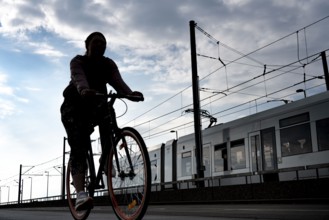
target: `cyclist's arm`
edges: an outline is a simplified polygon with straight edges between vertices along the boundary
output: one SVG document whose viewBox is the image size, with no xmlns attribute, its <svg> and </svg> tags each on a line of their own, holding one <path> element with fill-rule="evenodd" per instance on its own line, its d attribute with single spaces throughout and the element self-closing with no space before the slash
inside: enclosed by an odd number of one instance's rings
<svg viewBox="0 0 329 220">
<path fill-rule="evenodd" d="M 127 94 L 125 95 L 131 94 L 133 93 L 129 86 L 126 84 L 122 78 L 118 68 L 114 61 L 108 58 L 107 59 L 107 66 L 109 67 L 110 71 L 110 72 L 108 75 L 108 83 L 116 90 L 118 94 Z"/>
<path fill-rule="evenodd" d="M 84 71 L 82 67 L 82 58 L 81 56 L 77 56 L 73 58 L 70 63 L 71 79 L 73 83 L 76 87 L 80 95 L 81 93 L 82 95 L 82 91 L 90 88 Z"/>
</svg>

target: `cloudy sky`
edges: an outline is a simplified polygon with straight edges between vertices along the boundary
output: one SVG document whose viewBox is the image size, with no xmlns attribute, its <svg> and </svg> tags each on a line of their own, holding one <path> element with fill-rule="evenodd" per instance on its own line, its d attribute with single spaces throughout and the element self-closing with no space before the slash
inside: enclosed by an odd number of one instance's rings
<svg viewBox="0 0 329 220">
<path fill-rule="evenodd" d="M 17 198 L 17 184 L 19 165 L 23 163 L 23 172 L 36 174 L 32 180 L 39 178 L 39 182 L 45 182 L 45 171 L 49 171 L 54 182 L 60 172 L 53 167 L 61 164 L 63 138 L 66 134 L 61 124 L 59 110 L 62 100 L 62 92 L 69 81 L 69 62 L 76 54 L 85 54 L 84 40 L 92 31 L 101 31 L 106 37 L 108 42 L 106 55 L 115 60 L 125 81 L 134 90 L 142 91 L 146 99 L 144 103 L 128 103 L 128 112 L 119 119 L 120 124 L 134 126 L 142 133 L 149 147 L 176 137 L 170 130 L 176 130 L 180 136 L 193 132 L 192 114 L 184 112 L 192 107 L 190 42 L 189 21 L 194 20 L 201 29 L 196 29 L 198 60 L 198 69 L 200 80 L 201 107 L 217 118 L 220 123 L 260 111 L 284 103 L 268 100 L 288 99 L 294 102 L 304 96 L 294 93 L 297 88 L 305 89 L 308 96 L 324 91 L 323 80 L 313 78 L 323 74 L 320 60 L 317 56 L 319 52 L 329 49 L 328 16 L 329 2 L 325 0 L 184 0 L 142 0 L 138 1 L 128 0 L 119 1 L 109 0 L 72 0 L 68 1 L 56 0 L 0 0 L 0 178 L 3 196 L 7 195 L 6 186 L 10 186 L 12 201 Z M 117 103 L 117 114 L 121 115 L 125 110 L 123 103 Z M 33 197 L 45 196 L 45 188 L 38 193 L 38 189 L 33 190 Z M 226 110 L 243 103 L 247 103 L 239 109 Z M 52 187 L 53 194 L 59 194 L 59 186 Z M 31 183 L 31 178 L 25 181 L 25 188 Z M 278 70 L 260 77 L 262 73 Z M 300 83 L 305 75 L 307 83 Z M 208 125 L 208 121 L 204 120 L 204 127 Z M 242 83 L 254 78 L 250 83 Z"/>
</svg>

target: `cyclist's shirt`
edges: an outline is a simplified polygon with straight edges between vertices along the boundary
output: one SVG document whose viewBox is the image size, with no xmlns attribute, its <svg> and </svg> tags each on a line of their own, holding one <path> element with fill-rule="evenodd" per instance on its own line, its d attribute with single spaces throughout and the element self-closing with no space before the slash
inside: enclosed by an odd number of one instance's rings
<svg viewBox="0 0 329 220">
<path fill-rule="evenodd" d="M 69 86 L 64 90 L 64 97 L 68 98 L 72 97 L 77 98 L 77 91 L 80 95 L 83 89 L 93 89 L 103 94 L 107 94 L 106 83 L 110 84 L 117 92 L 117 93 L 128 94 L 132 92 L 131 90 L 123 80 L 121 76 L 117 66 L 113 60 L 109 58 L 103 56 L 102 58 L 94 59 L 85 56 L 78 55 L 72 59 L 70 63 L 71 79 Z"/>
<path fill-rule="evenodd" d="M 62 117 L 69 118 L 73 117 L 77 120 L 90 119 L 94 119 L 93 115 L 101 115 L 95 111 L 100 111 L 97 107 L 101 104 L 106 102 L 106 98 L 104 97 L 84 98 L 80 95 L 83 89 L 93 89 L 102 94 L 107 94 L 107 89 L 106 84 L 110 84 L 118 93 L 125 94 L 130 94 L 132 91 L 123 80 L 117 66 L 113 60 L 104 56 L 100 58 L 94 59 L 87 56 L 78 55 L 70 61 L 71 80 L 69 84 L 65 89 L 63 93 L 65 100 L 61 109 Z"/>
</svg>

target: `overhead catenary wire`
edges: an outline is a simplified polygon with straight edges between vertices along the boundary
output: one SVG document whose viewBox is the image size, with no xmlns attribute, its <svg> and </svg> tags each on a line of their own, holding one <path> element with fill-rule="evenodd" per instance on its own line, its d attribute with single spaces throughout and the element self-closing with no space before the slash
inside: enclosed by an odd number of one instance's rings
<svg viewBox="0 0 329 220">
<path fill-rule="evenodd" d="M 257 102 L 257 100 L 259 100 L 263 98 L 269 98 L 275 100 L 279 99 L 276 97 L 272 97 L 270 96 L 296 86 L 305 82 L 303 81 L 300 82 L 296 83 L 287 87 L 273 92 L 269 94 L 266 96 L 253 95 L 259 97 L 258 98 L 251 100 L 245 102 L 228 108 L 216 113 L 212 114 L 214 116 L 224 112 L 232 110 L 236 108 L 238 108 L 245 105 L 246 104 L 252 102 Z M 173 128 L 169 128 L 171 129 L 166 129 L 163 131 L 159 131 L 150 135 L 144 136 L 144 138 L 151 139 L 152 136 L 154 138 L 162 135 L 159 134 L 164 134 L 173 129 L 175 129 Z M 177 128 L 183 127 L 187 125 L 188 124 L 192 124 L 193 122 L 193 120 L 191 120 L 191 121 L 187 123 L 180 126 L 176 126 L 175 128 Z M 221 116 L 227 116 L 234 113 L 240 112 L 242 110 L 236 110 L 238 111 L 228 113 L 228 114 Z M 320 78 L 320 76 L 316 77 L 313 77 L 313 78 L 306 80 L 308 81 L 313 80 L 317 78 Z M 283 100 L 284 97 L 281 97 L 280 100 Z M 232 92 L 235 93 L 240 93 L 241 95 L 241 92 Z M 262 105 L 267 103 L 268 102 L 264 102 Z M 204 107 L 206 105 L 204 105 L 200 107 Z M 176 118 L 172 120 L 176 120 L 178 118 Z M 248 95 L 252 95 L 253 94 L 246 94 Z M 156 129 L 151 129 L 154 130 Z"/>
<path fill-rule="evenodd" d="M 262 97 L 261 95 L 250 94 L 242 93 L 241 91 L 245 90 L 249 88 L 251 88 L 257 85 L 263 83 L 260 81 L 246 87 L 240 88 L 239 90 L 235 90 L 235 91 L 232 89 L 228 90 L 230 91 L 230 94 L 235 94 L 235 93 L 247 95 L 251 96 L 255 96 Z M 270 80 L 280 76 L 284 74 L 288 73 L 291 71 L 286 71 L 265 80 Z M 222 99 L 225 97 L 219 97 L 218 99 L 212 100 L 215 101 L 219 101 L 217 100 Z M 209 97 L 208 98 L 217 96 L 219 94 L 216 94 Z M 302 67 L 296 67 L 292 70 L 295 70 Z M 314 78 L 318 78 L 320 76 L 311 76 Z M 270 98 L 271 98 L 270 95 L 272 94 L 267 94 L 267 97 Z M 204 99 L 200 101 L 204 101 L 206 99 Z M 305 80 L 301 81 L 304 82 L 304 81 Z M 296 62 L 298 62 L 297 60 Z M 288 88 L 290 88 L 289 86 Z M 226 90 L 225 92 L 227 92 Z"/>
<path fill-rule="evenodd" d="M 241 57 L 239 57 L 234 60 L 225 65 L 228 65 L 242 59 L 247 57 L 252 60 L 249 56 L 261 50 L 274 44 L 278 42 L 295 34 L 297 32 L 293 32 L 291 33 L 286 35 L 276 40 L 250 52 L 245 54 L 241 53 Z M 328 15 L 302 28 L 296 31 L 298 32 L 309 27 L 314 25 L 324 20 L 329 18 L 329 15 Z M 215 70 L 202 78 L 199 80 L 202 80 L 208 77 L 217 71 Z M 260 64 L 260 65 L 264 65 L 264 64 L 256 60 L 253 61 Z M 227 46 L 228 49 L 232 49 L 233 51 L 236 49 L 230 48 L 232 47 Z M 222 68 L 223 67 L 219 67 L 217 70 Z M 224 44 L 222 45 L 226 47 L 226 45 Z M 241 52 L 237 51 L 235 52 L 239 53 Z"/>
<path fill-rule="evenodd" d="M 286 38 L 296 33 L 297 32 L 293 32 L 277 40 L 263 46 L 251 52 L 246 54 L 240 53 L 241 55 L 242 56 L 234 60 L 229 61 L 229 62 L 225 67 L 230 64 L 234 63 L 241 59 L 254 53 L 269 46 Z M 165 103 L 169 101 L 178 95 L 190 88 L 192 86 L 188 86 L 176 94 L 172 96 L 160 103 L 159 104 L 136 117 L 129 122 L 125 123 L 127 124 L 142 117 L 148 113 L 159 107 Z M 250 82 L 258 78 L 258 77 L 265 76 L 265 74 L 262 74 L 253 78 L 236 85 L 230 88 L 227 88 L 227 90 L 238 87 L 242 85 Z M 329 16 L 327 16 L 323 18 L 306 26 L 305 27 L 300 29 L 301 30 L 305 29 L 319 22 L 328 18 Z M 200 81 L 211 75 L 216 72 L 223 67 L 223 66 L 211 72 L 200 80 Z M 266 74 L 268 74 L 275 71 L 279 71 L 282 67 L 283 66 L 280 67 L 275 69 L 271 69 Z M 217 40 L 209 34 L 206 34 L 206 36 L 209 36 L 215 43 L 220 42 Z M 275 65 L 268 64 L 264 64 L 256 60 L 255 62 L 259 64 L 266 65 L 267 67 L 269 66 L 273 66 Z M 150 121 L 154 121 L 151 119 L 144 123 L 149 123 Z M 164 114 L 161 116 L 165 116 L 169 114 Z M 162 117 L 157 117 L 154 119 L 158 119 Z M 202 56 L 206 56 L 208 55 L 204 55 L 198 54 Z M 283 65 L 285 66 L 283 67 L 287 66 L 289 65 Z M 212 58 L 216 59 L 213 57 L 212 57 Z"/>
<path fill-rule="evenodd" d="M 233 90 L 254 80 L 262 76 L 264 73 L 259 75 L 254 77 L 254 78 L 243 82 L 237 85 L 233 86 L 226 90 L 221 91 L 221 93 L 226 93 L 230 92 L 231 94 L 234 93 L 238 93 L 242 91 L 262 83 L 263 82 L 257 82 L 246 87 L 241 88 L 238 90 L 235 91 Z M 284 74 L 290 73 L 290 72 L 303 67 L 299 66 L 297 66 L 292 69 L 285 71 L 274 76 L 266 79 L 266 81 L 268 81 Z M 266 73 L 265 74 L 277 72 L 279 70 L 283 69 L 292 65 L 299 62 L 300 61 L 296 61 L 294 62 L 270 71 Z M 220 94 L 215 94 L 211 96 L 204 99 L 200 100 L 201 102 L 207 100 L 205 99 L 211 98 Z M 318 57 L 316 53 L 315 55 L 313 55 L 310 57 L 316 56 L 316 58 L 312 60 L 313 61 L 309 63 L 311 63 L 316 61 Z M 220 98 L 213 100 L 214 102 L 225 97 L 221 97 Z M 304 59 L 306 59 L 305 57 Z"/>
<path fill-rule="evenodd" d="M 259 100 L 263 98 L 267 98 L 264 96 L 251 100 L 248 101 L 240 104 L 236 106 L 234 106 L 230 108 L 228 108 L 224 110 L 215 113 L 212 115 L 219 115 L 221 113 L 235 109 L 235 108 L 243 106 L 249 103 L 250 102 Z M 303 83 L 303 81 L 300 82 L 295 84 L 291 86 L 287 87 L 283 89 L 278 90 L 270 94 L 270 95 L 280 92 L 289 88 L 291 88 Z M 231 112 L 225 115 L 221 115 L 221 117 L 227 116 L 238 112 L 243 111 L 249 108 L 248 106 L 248 108 L 236 111 L 237 112 Z M 261 104 L 258 104 L 258 106 L 263 105 L 268 103 L 265 102 Z M 320 86 L 318 85 L 317 84 L 314 88 L 318 86 Z M 320 85 L 324 85 L 325 84 L 320 84 Z M 290 95 L 292 94 L 287 95 L 289 96 Z M 286 97 L 288 96 L 285 96 L 285 98 Z M 284 98 L 284 97 L 280 97 L 283 98 Z"/>
<path fill-rule="evenodd" d="M 284 72 L 278 75 L 282 75 L 286 73 L 289 73 L 299 68 L 301 68 L 301 66 L 296 66 L 292 65 L 295 63 L 290 63 L 292 64 L 287 64 L 286 67 L 290 66 L 294 67 L 291 71 L 291 69 L 286 71 L 282 71 Z M 319 56 L 318 56 L 314 58 L 311 63 L 315 61 L 317 61 L 317 60 Z M 314 78 L 320 78 L 317 76 L 309 75 Z M 233 93 L 241 93 L 243 92 L 233 91 L 235 92 L 230 92 Z M 277 98 L 271 97 L 268 96 L 268 98 L 275 99 Z M 267 80 L 269 80 L 273 78 L 272 76 L 272 78 L 268 78 Z M 239 89 L 242 90 L 247 89 L 245 88 L 241 88 L 243 89 Z M 285 89 L 277 91 L 278 92 L 282 91 Z M 284 68 L 285 67 L 280 67 L 280 69 Z M 160 132 L 156 133 L 158 134 L 162 133 Z M 210 97 L 216 96 L 217 95 L 214 95 Z M 296 73 L 292 72 L 294 73 L 292 74 L 298 74 Z M 272 93 L 270 95 L 274 94 L 276 93 Z M 205 100 L 200 100 L 202 101 L 206 100 L 204 99 Z M 257 98 L 255 101 L 258 100 Z M 276 77 L 278 76 L 273 76 Z M 292 85 L 295 86 L 297 85 Z M 251 87 L 253 86 L 248 86 Z M 292 87 L 287 87 L 290 88 Z M 235 106 L 238 107 L 240 106 Z M 194 122 L 189 122 L 192 123 Z M 314 54 L 313 56 L 315 56 Z M 310 57 L 312 57 L 311 55 Z M 298 62 L 297 60 L 296 62 Z M 259 84 L 258 82 L 257 84 Z M 248 95 L 250 95 L 249 93 Z M 208 98 L 210 98 L 209 96 Z M 262 96 L 261 98 L 263 98 Z M 164 131 L 163 133 L 165 133 Z"/>
<path fill-rule="evenodd" d="M 172 130 L 178 130 L 185 129 L 191 127 L 193 127 L 193 120 L 190 121 L 183 124 L 173 127 L 160 131 L 158 131 L 155 133 L 144 135 L 146 132 L 142 133 L 144 139 L 147 140 L 160 137 L 167 134 Z M 212 115 L 215 116 L 220 115 L 219 118 L 220 117 L 224 117 L 250 109 L 250 107 L 242 108 L 244 109 L 239 109 L 240 106 L 241 107 L 251 102 L 256 102 L 264 97 L 259 97 L 259 98 L 251 100 L 248 101 L 223 110 L 220 112 L 213 113 Z M 290 101 L 288 100 L 283 99 L 292 95 L 292 93 L 281 97 L 282 98 L 272 98 L 273 100 L 284 101 Z M 323 83 L 310 88 L 308 89 L 313 89 L 324 85 Z M 258 106 L 259 107 L 268 103 L 264 102 L 262 103 L 257 104 Z M 202 123 L 205 123 L 207 119 L 203 118 L 202 119 Z M 228 111 L 232 110 L 237 108 L 239 110 L 233 111 L 235 112 L 230 112 Z M 225 112 L 229 112 L 229 113 L 222 115 L 219 114 L 221 114 Z M 269 98 L 270 97 L 265 97 L 267 98 Z"/>
<path fill-rule="evenodd" d="M 55 158 L 50 160 L 45 161 L 35 165 L 23 165 L 23 167 L 29 167 L 29 169 L 23 171 L 22 176 L 26 176 L 33 175 L 39 173 L 43 173 L 44 171 L 48 171 L 51 169 L 53 169 L 53 166 L 49 166 L 46 168 L 40 168 L 42 169 L 38 168 L 41 167 L 45 165 L 49 164 L 58 160 L 62 158 L 62 156 L 59 156 Z M 19 174 L 16 174 L 14 175 L 1 180 L 1 185 L 6 185 L 10 183 L 15 181 L 15 179 L 19 177 Z M 34 172 L 31 172 L 32 171 Z"/>
<path fill-rule="evenodd" d="M 256 98 L 234 106 L 217 111 L 212 115 L 219 115 L 228 112 L 233 109 L 237 109 L 241 106 L 251 102 L 265 98 L 273 99 L 278 97 L 270 97 L 273 95 L 306 82 L 313 80 L 313 77 L 317 77 L 315 73 L 309 74 L 304 69 L 303 73 L 294 72 L 300 68 L 306 68 L 305 64 L 309 65 L 322 56 L 318 53 L 309 56 L 308 36 L 306 38 L 306 32 L 308 28 L 324 20 L 329 18 L 329 15 L 328 15 L 296 31 L 286 35 L 274 41 L 247 53 L 243 53 L 219 41 L 198 26 L 195 27 L 199 30 L 203 30 L 205 35 L 217 45 L 218 53 L 218 57 L 200 54 L 198 56 L 215 60 L 217 60 L 222 63 L 222 65 L 201 78 L 200 81 L 204 80 L 220 70 L 224 67 L 227 75 L 227 70 L 226 68 L 232 64 L 243 65 L 247 65 L 259 68 L 263 68 L 263 73 L 256 76 L 243 82 L 233 85 L 229 87 L 228 84 L 226 90 L 220 92 L 227 92 L 228 97 L 238 93 L 246 95 L 255 96 Z M 252 57 L 253 54 L 295 34 L 299 38 L 302 31 L 304 32 L 305 58 L 300 58 L 300 40 L 297 41 L 297 61 L 281 65 L 265 63 Z M 269 93 L 265 92 L 266 96 L 258 95 L 244 92 L 248 87 L 257 85 L 261 82 L 254 81 L 261 77 L 265 78 L 261 83 L 265 83 L 272 79 L 280 75 L 289 74 L 294 74 L 303 75 L 303 80 L 293 84 Z M 192 87 L 188 86 L 178 92 L 141 114 L 135 117 L 130 121 L 124 124 L 127 124 L 140 118 L 155 110 L 176 97 Z M 178 112 L 182 112 L 186 108 L 190 107 L 192 104 L 183 105 L 182 102 L 180 108 L 176 108 L 172 110 L 136 125 L 136 127 L 150 123 Z M 177 125 L 169 129 L 165 127 L 163 131 L 157 131 L 145 138 L 151 138 L 163 135 L 164 134 L 173 129 L 183 129 L 184 127 L 193 126 L 193 121 L 191 120 L 177 126 Z M 42 172 L 46 169 L 53 169 L 48 163 L 51 163 L 63 157 L 61 156 L 54 159 L 35 165 L 34 164 L 33 173 Z M 240 55 L 236 59 L 228 60 L 223 58 L 219 51 L 222 47 L 230 50 Z M 204 102 L 215 97 L 219 98 L 211 100 L 212 104 L 226 97 L 220 97 L 220 94 L 215 94 L 214 94 L 199 101 Z M 9 181 L 11 182 L 19 175 L 14 175 L 0 181 L 4 184 Z M 243 59 L 244 57 L 256 64 L 245 64 L 239 61 Z M 168 122 L 172 122 L 182 117 L 182 114 L 166 121 Z M 149 130 L 154 131 L 163 125 L 157 125 L 156 127 Z M 265 77 L 265 76 L 274 73 L 279 73 L 272 77 Z M 248 84 L 253 81 L 256 82 L 251 85 L 243 86 Z M 265 102 L 258 105 L 264 105 L 267 103 Z M 200 107 L 204 107 L 208 104 L 204 104 Z M 42 166 L 46 166 L 46 168 L 41 168 Z M 328 52 L 328 49 L 323 50 Z M 287 95 L 281 97 L 282 98 L 286 97 Z M 299 63 L 302 65 L 295 65 Z M 288 71 L 284 69 L 289 68 Z"/>
</svg>

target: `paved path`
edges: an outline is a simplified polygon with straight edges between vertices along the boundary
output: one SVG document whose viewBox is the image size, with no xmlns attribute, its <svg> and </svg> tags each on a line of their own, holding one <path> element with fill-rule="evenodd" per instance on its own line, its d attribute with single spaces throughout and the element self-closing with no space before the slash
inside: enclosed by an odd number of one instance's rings
<svg viewBox="0 0 329 220">
<path fill-rule="evenodd" d="M 262 220 L 329 220 L 329 205 L 323 204 L 319 205 L 311 204 L 313 205 L 299 204 L 292 205 L 284 204 L 217 204 L 215 205 L 154 205 L 150 206 L 144 219 L 147 220 L 197 220 L 201 219 L 208 220 L 249 220 L 253 219 Z M 45 208 L 0 209 L 0 220 L 73 220 L 68 209 L 69 208 L 50 208 Z M 104 220 L 117 219 L 110 207 L 100 206 L 94 208 L 89 217 L 88 220 Z"/>
</svg>

